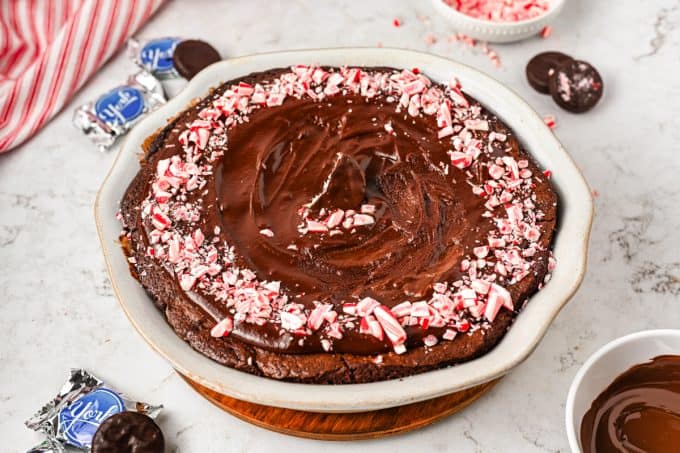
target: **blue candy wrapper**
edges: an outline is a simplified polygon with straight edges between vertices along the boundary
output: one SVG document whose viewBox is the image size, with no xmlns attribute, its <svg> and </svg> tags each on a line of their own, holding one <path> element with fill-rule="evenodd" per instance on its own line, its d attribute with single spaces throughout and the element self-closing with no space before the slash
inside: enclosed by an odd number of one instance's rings
<svg viewBox="0 0 680 453">
<path fill-rule="evenodd" d="M 87 103 L 76 109 L 73 119 L 74 125 L 85 133 L 102 151 L 107 149 L 113 145 L 118 137 L 123 135 L 147 113 L 155 109 L 166 101 L 162 85 L 149 71 L 142 70 L 128 78 L 126 84 L 119 86 L 100 96 L 96 101 Z"/>
<path fill-rule="evenodd" d="M 28 451 L 28 453 L 65 453 L 67 446 L 82 451 L 90 452 L 92 440 L 100 424 L 109 417 L 120 412 L 129 411 L 140 412 L 154 419 L 159 413 L 163 406 L 153 406 L 146 403 L 138 402 L 127 399 L 124 395 L 110 388 L 101 380 L 82 369 L 72 369 L 69 379 L 64 385 L 57 396 L 48 403 L 25 423 L 28 428 L 44 433 L 48 437 L 44 442 Z"/>
<path fill-rule="evenodd" d="M 136 64 L 160 79 L 170 79 L 179 77 L 173 62 L 173 56 L 175 48 L 183 39 L 175 37 L 164 37 L 146 41 L 139 41 L 135 39 L 128 40 L 127 45 L 127 50 L 129 55 Z"/>
</svg>

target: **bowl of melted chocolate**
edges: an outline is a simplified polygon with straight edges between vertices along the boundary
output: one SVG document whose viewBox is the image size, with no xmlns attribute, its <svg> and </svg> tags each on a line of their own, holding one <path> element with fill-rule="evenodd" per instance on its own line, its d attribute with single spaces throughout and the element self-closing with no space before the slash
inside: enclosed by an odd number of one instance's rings
<svg viewBox="0 0 680 453">
<path fill-rule="evenodd" d="M 680 447 L 680 330 L 653 330 L 632 334 L 614 341 L 603 347 L 586 362 L 577 375 L 570 390 L 567 402 L 567 431 L 572 451 L 587 453 L 636 452 L 645 453 L 658 453 L 678 451 Z"/>
</svg>

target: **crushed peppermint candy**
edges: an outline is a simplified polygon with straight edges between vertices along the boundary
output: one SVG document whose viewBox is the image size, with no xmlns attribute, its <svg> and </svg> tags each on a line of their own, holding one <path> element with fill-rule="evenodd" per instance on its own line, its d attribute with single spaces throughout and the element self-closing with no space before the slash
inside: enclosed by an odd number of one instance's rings
<svg viewBox="0 0 680 453">
<path fill-rule="evenodd" d="M 535 207 L 534 176 L 527 160 L 518 160 L 508 155 L 481 162 L 480 155 L 491 156 L 491 143 L 502 144 L 508 139 L 505 134 L 491 130 L 488 118 L 479 105 L 472 105 L 462 91 L 458 80 L 453 78 L 447 86 L 436 85 L 418 70 L 367 70 L 360 68 L 325 69 L 317 66 L 297 65 L 270 81 L 253 85 L 243 82 L 233 85 L 212 100 L 180 134 L 181 153 L 158 161 L 149 193 L 141 205 L 141 214 L 150 244 L 145 250 L 147 256 L 161 263 L 174 274 L 183 290 L 204 293 L 223 305 L 229 315 L 217 320 L 210 333 L 215 338 L 228 336 L 239 322 L 260 325 L 274 324 L 303 343 L 306 337 L 315 333 L 321 336 L 320 344 L 323 351 L 332 351 L 334 342 L 342 339 L 347 331 L 354 330 L 390 343 L 395 353 L 406 353 L 407 326 L 442 329 L 443 334 L 428 333 L 421 341 L 428 347 L 489 326 L 502 310 L 512 311 L 523 301 L 513 301 L 509 288 L 531 273 L 535 254 L 545 251 L 541 243 L 543 213 Z M 312 307 L 301 304 L 276 281 L 261 280 L 251 269 L 237 266 L 234 247 L 225 242 L 218 226 L 208 232 L 201 229 L 202 197 L 190 202 L 188 195 L 202 191 L 227 145 L 229 128 L 245 122 L 255 110 L 281 105 L 289 98 L 310 98 L 316 102 L 344 93 L 359 93 L 367 99 L 383 96 L 394 100 L 398 112 L 415 117 L 429 117 L 437 129 L 438 138 L 450 142 L 449 164 L 458 169 L 473 191 L 483 202 L 485 216 L 494 227 L 485 240 L 466 255 L 460 264 L 462 276 L 459 280 L 433 283 L 431 295 L 420 300 L 403 301 L 391 308 L 370 296 L 344 301 L 340 306 L 316 300 Z M 334 209 L 312 214 L 311 204 L 301 207 L 298 230 L 301 235 L 317 234 L 319 239 L 374 228 L 379 224 L 381 207 L 367 202 L 351 210 Z M 273 229 L 263 228 L 259 232 L 263 237 L 274 237 Z M 551 255 L 548 264 L 549 273 L 556 267 Z M 470 169 L 474 164 L 481 176 L 475 176 Z M 296 244 L 289 244 L 286 250 L 297 251 Z M 385 130 L 392 133 L 391 123 L 386 123 Z M 488 143 L 481 141 L 479 135 L 486 135 Z"/>
<path fill-rule="evenodd" d="M 552 32 L 552 28 L 550 26 L 546 26 L 542 28 L 539 34 L 541 38 L 546 39 L 551 36 Z"/>
<path fill-rule="evenodd" d="M 432 33 L 427 33 L 424 38 L 424 41 L 426 45 L 430 46 L 434 45 L 437 41 L 437 37 Z"/>
<path fill-rule="evenodd" d="M 544 123 L 551 129 L 555 129 L 557 124 L 556 120 L 554 115 L 548 114 L 550 115 L 545 115 L 543 118 Z"/>
<path fill-rule="evenodd" d="M 520 22 L 532 19 L 541 16 L 549 11 L 551 5 L 548 0 L 442 0 L 445 4 L 458 11 L 473 18 L 483 20 L 494 22 Z"/>
<path fill-rule="evenodd" d="M 462 33 L 457 33 L 448 36 L 448 41 L 452 43 L 457 42 L 461 42 L 471 49 L 474 48 L 481 47 L 482 53 L 487 56 L 493 65 L 497 68 L 501 68 L 501 60 L 497 52 L 493 49 L 485 42 L 479 43 L 473 38 L 469 36 Z"/>
<path fill-rule="evenodd" d="M 485 43 L 483 44 L 482 45 L 482 49 L 483 53 L 487 56 L 495 67 L 500 68 L 501 66 L 501 62 L 500 58 L 496 52 L 492 49 Z"/>
<path fill-rule="evenodd" d="M 341 235 L 348 231 L 351 235 L 356 232 L 356 227 L 373 226 L 376 222 L 374 215 L 376 211 L 376 206 L 369 204 L 364 204 L 359 207 L 360 212 L 338 209 L 328 212 L 322 209 L 317 217 L 311 217 L 312 213 L 309 207 L 312 203 L 308 203 L 299 210 L 301 221 L 298 227 L 298 231 L 301 235 L 314 234 L 327 234 L 331 236 Z"/>
<path fill-rule="evenodd" d="M 274 233 L 271 229 L 265 228 L 266 229 L 262 229 L 258 232 L 262 235 L 270 238 L 274 237 Z"/>
</svg>

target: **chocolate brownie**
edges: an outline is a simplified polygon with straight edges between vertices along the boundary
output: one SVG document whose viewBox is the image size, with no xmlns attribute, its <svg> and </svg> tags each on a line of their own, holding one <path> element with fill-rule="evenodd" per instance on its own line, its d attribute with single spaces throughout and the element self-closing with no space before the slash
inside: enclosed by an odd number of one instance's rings
<svg viewBox="0 0 680 453">
<path fill-rule="evenodd" d="M 175 117 L 145 143 L 141 168 L 121 200 L 122 244 L 134 274 L 178 335 L 198 351 L 222 364 L 249 373 L 287 381 L 330 384 L 367 382 L 398 378 L 467 361 L 484 354 L 500 341 L 524 303 L 545 283 L 554 264 L 549 251 L 555 229 L 557 197 L 549 181 L 549 172 L 540 170 L 504 122 L 463 92 L 454 78 L 449 84 L 435 84 L 418 71 L 386 68 L 325 68 L 300 65 L 253 74 L 224 83 Z"/>
</svg>

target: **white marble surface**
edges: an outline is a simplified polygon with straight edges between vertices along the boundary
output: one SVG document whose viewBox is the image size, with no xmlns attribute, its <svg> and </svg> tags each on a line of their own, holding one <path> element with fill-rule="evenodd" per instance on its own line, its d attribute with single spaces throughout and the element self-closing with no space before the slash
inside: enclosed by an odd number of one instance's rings
<svg viewBox="0 0 680 453">
<path fill-rule="evenodd" d="M 421 431 L 388 439 L 347 444 L 302 440 L 261 430 L 229 416 L 194 394 L 134 331 L 115 301 L 105 270 L 94 227 L 92 205 L 98 187 L 114 156 L 99 153 L 70 125 L 73 107 L 121 81 L 134 67 L 119 53 L 76 97 L 71 105 L 23 147 L 0 157 L 0 437 L 3 451 L 22 451 L 41 438 L 23 427 L 23 421 L 58 390 L 70 366 L 86 367 L 133 396 L 166 405 L 161 422 L 173 452 L 277 452 L 369 450 L 379 452 L 421 451 L 496 452 L 568 452 L 563 420 L 564 402 L 569 384 L 579 366 L 597 347 L 620 335 L 647 328 L 680 326 L 680 210 L 680 145 L 680 1 L 672 0 L 627 1 L 569 0 L 549 40 L 533 39 L 519 44 L 495 46 L 504 64 L 497 70 L 480 51 L 445 41 L 451 30 L 433 11 L 429 0 L 379 1 L 224 1 L 170 1 L 138 35 L 145 38 L 170 34 L 209 39 L 226 57 L 282 49 L 378 44 L 426 50 L 465 62 L 486 71 L 515 89 L 542 114 L 555 113 L 558 134 L 598 194 L 588 274 L 580 291 L 560 315 L 534 354 L 479 402 L 462 413 Z M 558 49 L 590 61 L 600 69 L 606 81 L 606 98 L 593 112 L 578 116 L 560 111 L 548 98 L 530 90 L 523 77 L 524 65 L 537 51 Z M 430 31 L 441 39 L 429 48 L 423 37 Z M 404 20 L 401 28 L 391 26 L 395 16 Z M 417 19 L 416 15 L 430 16 L 430 24 Z"/>
</svg>

